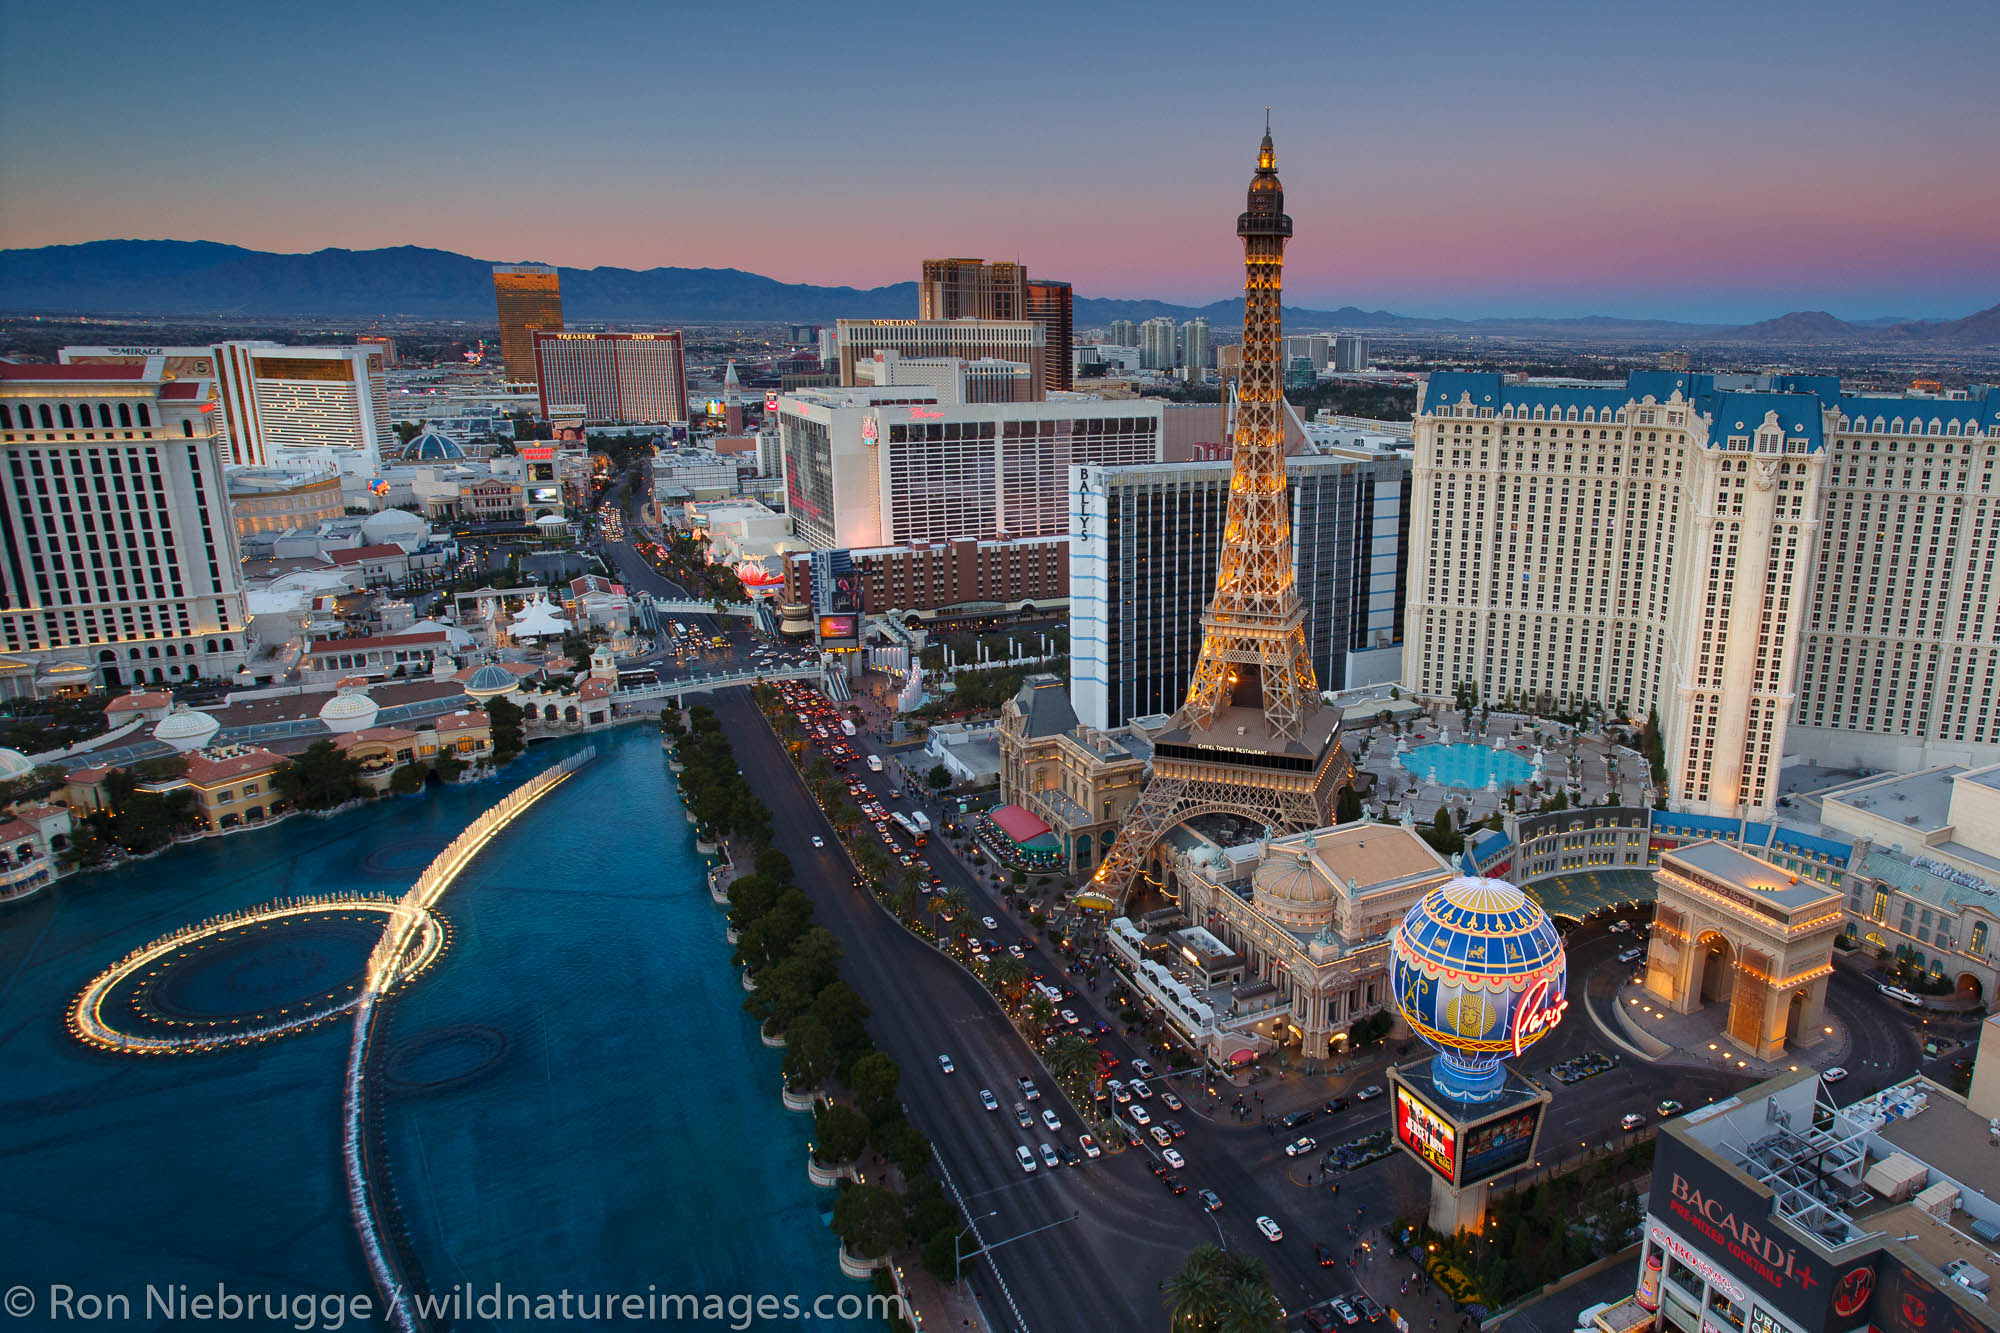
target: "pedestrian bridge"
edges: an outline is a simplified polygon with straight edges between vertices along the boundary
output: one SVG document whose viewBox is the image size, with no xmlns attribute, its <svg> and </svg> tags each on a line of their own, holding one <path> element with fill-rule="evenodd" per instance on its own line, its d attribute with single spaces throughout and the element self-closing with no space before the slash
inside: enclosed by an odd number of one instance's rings
<svg viewBox="0 0 2000 1333">
<path fill-rule="evenodd" d="M 705 673 L 616 690 L 613 702 L 624 703 L 667 698 L 780 679 L 801 680 L 819 680 L 823 669 L 815 664 L 780 668 L 753 668 L 709 674 Z"/>
<path fill-rule="evenodd" d="M 757 604 L 753 602 L 724 603 L 719 611 L 714 601 L 680 600 L 661 598 L 656 596 L 649 599 L 656 614 L 670 618 L 681 616 L 725 615 L 739 618 L 754 619 L 758 616 Z"/>
</svg>

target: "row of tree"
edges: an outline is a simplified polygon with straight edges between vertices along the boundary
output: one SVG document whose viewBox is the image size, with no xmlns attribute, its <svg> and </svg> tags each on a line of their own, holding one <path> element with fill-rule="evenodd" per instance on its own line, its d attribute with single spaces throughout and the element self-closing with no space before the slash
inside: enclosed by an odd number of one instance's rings
<svg viewBox="0 0 2000 1333">
<path fill-rule="evenodd" d="M 707 826 L 736 836 L 751 848 L 752 869 L 730 882 L 728 918 L 738 937 L 734 958 L 756 985 L 743 1004 L 768 1034 L 785 1038 L 782 1077 L 792 1094 L 821 1093 L 812 1149 L 815 1162 L 832 1169 L 848 1167 L 869 1153 L 894 1166 L 904 1185 L 900 1193 L 882 1183 L 843 1182 L 834 1203 L 832 1223 L 845 1248 L 862 1259 L 876 1259 L 905 1243 L 918 1245 L 923 1264 L 941 1280 L 954 1280 L 959 1217 L 930 1173 L 931 1149 L 928 1139 L 908 1121 L 899 1095 L 901 1068 L 875 1045 L 866 1025 L 870 1010 L 839 973 L 843 952 L 833 933 L 814 923 L 814 905 L 796 882 L 795 868 L 786 854 L 769 844 L 769 812 L 742 781 L 731 745 L 711 710 L 697 705 L 684 729 L 670 711 L 663 720 L 683 764 L 682 791 L 691 811 Z M 847 1095 L 825 1095 L 832 1083 Z"/>
<path fill-rule="evenodd" d="M 671 739 L 676 757 L 683 766 L 679 787 L 682 800 L 699 824 L 719 837 L 736 837 L 761 846 L 769 843 L 770 812 L 743 779 L 730 741 L 712 710 L 703 704 L 692 707 L 685 725 L 676 711 L 669 708 L 662 715 L 661 728 Z"/>
<path fill-rule="evenodd" d="M 1422 1255 L 1439 1286 L 1462 1303 L 1479 1302 L 1495 1310 L 1631 1243 L 1642 1220 L 1636 1189 L 1650 1173 L 1653 1143 L 1649 1140 L 1493 1199 L 1484 1231 L 1445 1236 L 1413 1222 L 1404 1227 L 1414 1252 Z"/>
</svg>

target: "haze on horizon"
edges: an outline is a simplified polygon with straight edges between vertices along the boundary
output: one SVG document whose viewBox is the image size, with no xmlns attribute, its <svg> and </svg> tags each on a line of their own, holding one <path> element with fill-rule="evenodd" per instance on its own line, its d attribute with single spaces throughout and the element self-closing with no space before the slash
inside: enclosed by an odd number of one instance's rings
<svg viewBox="0 0 2000 1333">
<path fill-rule="evenodd" d="M 581 267 L 735 267 L 786 281 L 867 287 L 912 279 L 923 256 L 1014 257 L 1085 295 L 1201 303 L 1234 296 L 1241 258 L 1233 227 L 1268 103 L 1296 236 L 1287 256 L 1287 303 L 1457 317 L 1597 314 L 1733 322 L 1820 308 L 1845 318 L 1961 316 L 2000 300 L 2000 152 L 1989 97 L 2000 10 L 1984 0 L 1942 0 L 1916 25 L 1885 5 L 1688 3 L 1669 12 L 1592 4 L 1438 5 L 1415 17 L 1395 6 L 1277 4 L 1233 13 L 1186 2 L 1099 13 L 1034 0 L 1005 10 L 764 8 L 754 24 L 729 7 L 437 3 L 388 12 L 197 2 L 174 7 L 0 8 L 0 45 L 15 54 L 0 93 L 0 247 L 26 247 L 122 237 L 214 240 L 278 252 L 408 245 Z"/>
</svg>

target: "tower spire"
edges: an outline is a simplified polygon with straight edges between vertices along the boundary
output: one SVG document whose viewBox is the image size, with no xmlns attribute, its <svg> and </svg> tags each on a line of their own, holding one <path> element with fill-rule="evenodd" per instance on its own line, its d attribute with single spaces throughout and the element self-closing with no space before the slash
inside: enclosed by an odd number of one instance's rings
<svg viewBox="0 0 2000 1333">
<path fill-rule="evenodd" d="M 1281 309 L 1283 250 L 1293 232 L 1277 170 L 1268 124 L 1237 226 L 1245 262 L 1243 336 L 1224 541 L 1195 669 L 1184 704 L 1155 737 L 1153 775 L 1092 881 L 1096 896 L 1121 906 L 1146 858 L 1169 828 L 1198 812 L 1226 809 L 1265 825 L 1294 830 L 1327 823 L 1333 791 L 1352 771 L 1339 740 L 1339 715 L 1321 705 L 1304 633 L 1305 610 L 1296 587 L 1285 458 Z"/>
</svg>

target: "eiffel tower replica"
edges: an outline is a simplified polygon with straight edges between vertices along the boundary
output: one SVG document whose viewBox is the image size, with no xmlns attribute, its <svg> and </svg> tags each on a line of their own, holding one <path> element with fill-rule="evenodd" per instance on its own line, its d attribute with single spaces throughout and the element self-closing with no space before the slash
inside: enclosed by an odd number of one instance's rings
<svg viewBox="0 0 2000 1333">
<path fill-rule="evenodd" d="M 1174 826 L 1201 814 L 1231 813 L 1284 832 L 1326 825 L 1336 791 L 1353 771 L 1340 741 L 1338 712 L 1322 706 L 1304 636 L 1305 609 L 1296 591 L 1282 416 L 1281 280 L 1283 251 L 1293 229 L 1282 198 L 1268 118 L 1255 172 L 1237 228 L 1245 249 L 1244 334 L 1224 543 L 1197 664 L 1185 701 L 1154 741 L 1152 775 L 1088 889 L 1124 910 L 1136 878 L 1161 838 Z"/>
</svg>

